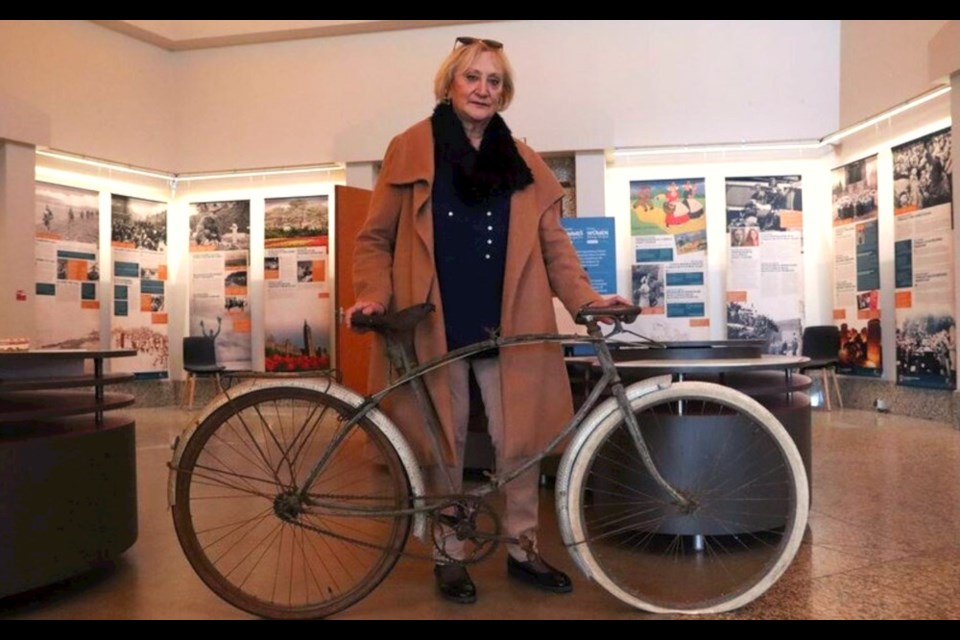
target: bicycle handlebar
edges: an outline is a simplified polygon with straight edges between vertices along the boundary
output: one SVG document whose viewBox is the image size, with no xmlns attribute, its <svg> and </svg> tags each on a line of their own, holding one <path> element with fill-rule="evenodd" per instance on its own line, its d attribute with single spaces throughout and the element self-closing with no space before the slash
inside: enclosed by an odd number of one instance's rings
<svg viewBox="0 0 960 640">
<path fill-rule="evenodd" d="M 431 303 L 422 303 L 399 311 L 374 314 L 364 314 L 358 311 L 351 315 L 351 327 L 358 331 L 374 331 L 379 333 L 392 332 L 401 332 L 411 330 L 422 320 L 435 310 L 435 306 Z"/>
<path fill-rule="evenodd" d="M 591 321 L 601 318 L 612 318 L 620 322 L 624 322 L 628 324 L 634 322 L 639 315 L 641 311 L 640 307 L 631 305 L 619 305 L 607 307 L 595 307 L 587 306 L 580 309 L 576 314 L 575 323 L 583 325 Z"/>
</svg>

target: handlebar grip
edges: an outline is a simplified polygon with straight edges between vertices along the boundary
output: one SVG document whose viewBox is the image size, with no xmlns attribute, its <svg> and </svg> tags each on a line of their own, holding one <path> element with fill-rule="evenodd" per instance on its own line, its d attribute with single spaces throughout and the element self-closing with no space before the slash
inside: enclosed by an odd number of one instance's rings
<svg viewBox="0 0 960 640">
<path fill-rule="evenodd" d="M 634 322 L 639 315 L 641 311 L 640 307 L 632 305 L 618 305 L 609 307 L 584 307 L 579 310 L 575 319 L 576 324 L 586 324 L 589 320 L 604 317 L 617 319 L 628 324 Z"/>
<path fill-rule="evenodd" d="M 382 327 L 384 314 L 380 313 L 366 314 L 358 310 L 351 315 L 351 328 L 360 332 L 375 330 Z"/>
</svg>

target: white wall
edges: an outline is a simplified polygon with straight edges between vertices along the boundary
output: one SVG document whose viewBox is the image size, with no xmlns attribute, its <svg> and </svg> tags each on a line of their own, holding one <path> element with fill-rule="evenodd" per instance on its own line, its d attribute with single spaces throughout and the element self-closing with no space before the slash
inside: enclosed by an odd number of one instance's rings
<svg viewBox="0 0 960 640">
<path fill-rule="evenodd" d="M 173 105 L 176 97 L 177 83 L 169 53 L 86 22 L 68 20 L 34 21 L 0 20 L 0 90 L 48 115 L 50 120 L 50 139 L 41 143 L 62 150 L 139 166 L 165 170 L 177 165 L 177 147 Z"/>
<path fill-rule="evenodd" d="M 818 137 L 837 127 L 839 28 L 837 21 L 789 22 L 640 21 L 519 21 L 475 26 L 471 33 L 503 41 L 517 75 L 518 96 L 505 117 L 513 131 L 542 152 L 619 146 Z M 436 69 L 464 28 L 446 27 L 192 52 L 181 59 L 179 74 L 183 98 L 178 107 L 178 129 L 182 134 L 181 156 L 184 170 L 206 170 L 221 166 L 225 158 L 258 158 L 259 165 L 304 164 L 324 160 L 359 161 L 380 159 L 390 137 L 430 113 L 433 103 L 432 82 Z"/>
<path fill-rule="evenodd" d="M 854 124 L 924 92 L 932 88 L 934 79 L 931 75 L 929 43 L 950 20 L 844 20 L 841 27 L 840 82 L 840 128 Z"/>
<path fill-rule="evenodd" d="M 83 21 L 0 21 L 0 88 L 51 115 L 53 148 L 177 173 L 380 159 L 390 137 L 431 112 L 433 74 L 465 27 L 443 27 L 170 53 Z M 503 40 L 518 76 L 518 99 L 505 116 L 513 130 L 540 151 L 566 151 L 631 146 L 819 137 L 838 128 L 840 21 L 600 21 L 538 20 L 472 25 L 470 34 Z"/>
</svg>

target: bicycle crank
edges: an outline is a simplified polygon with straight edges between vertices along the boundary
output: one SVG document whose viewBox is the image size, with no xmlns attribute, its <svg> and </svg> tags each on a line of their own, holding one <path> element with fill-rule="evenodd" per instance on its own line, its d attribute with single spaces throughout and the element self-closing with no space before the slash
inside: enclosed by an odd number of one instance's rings
<svg viewBox="0 0 960 640">
<path fill-rule="evenodd" d="M 495 510 L 481 497 L 472 495 L 459 495 L 450 497 L 431 512 L 431 535 L 436 549 L 440 557 L 452 563 L 465 564 L 477 563 L 494 552 L 502 539 L 500 535 L 501 527 L 500 520 Z"/>
</svg>

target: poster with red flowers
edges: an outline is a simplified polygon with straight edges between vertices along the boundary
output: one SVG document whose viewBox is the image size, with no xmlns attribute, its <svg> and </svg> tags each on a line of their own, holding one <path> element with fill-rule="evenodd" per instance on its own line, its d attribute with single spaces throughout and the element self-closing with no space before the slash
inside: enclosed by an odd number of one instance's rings
<svg viewBox="0 0 960 640">
<path fill-rule="evenodd" d="M 265 245 L 264 249 L 265 311 L 265 369 L 269 372 L 289 372 L 322 370 L 330 368 L 331 318 L 332 311 L 328 273 L 329 195 L 266 199 L 265 204 Z"/>
</svg>

